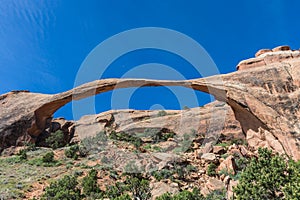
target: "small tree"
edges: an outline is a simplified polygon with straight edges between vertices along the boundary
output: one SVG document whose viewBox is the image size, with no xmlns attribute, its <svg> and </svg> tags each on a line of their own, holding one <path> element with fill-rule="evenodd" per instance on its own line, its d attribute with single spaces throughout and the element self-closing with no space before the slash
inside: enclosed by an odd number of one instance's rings
<svg viewBox="0 0 300 200">
<path fill-rule="evenodd" d="M 50 186 L 46 187 L 45 192 L 42 196 L 41 200 L 50 200 L 48 199 L 55 200 L 69 199 L 72 200 L 78 200 L 82 199 L 80 192 L 80 189 L 77 187 L 78 183 L 76 179 L 76 177 L 66 175 L 61 179 L 50 184 Z"/>
<path fill-rule="evenodd" d="M 258 199 L 299 199 L 300 195 L 300 177 L 299 179 L 300 171 L 300 164 L 293 161 L 286 162 L 283 156 L 277 155 L 272 155 L 272 151 L 265 148 L 265 149 L 260 148 L 258 151 L 259 154 L 257 159 L 253 158 L 249 164 L 244 170 L 241 175 L 238 186 L 234 190 L 235 198 L 239 200 Z"/>
<path fill-rule="evenodd" d="M 18 153 L 19 156 L 21 160 L 27 160 L 27 150 L 23 149 L 21 149 Z"/>
<path fill-rule="evenodd" d="M 217 166 L 213 163 L 210 163 L 207 168 L 207 175 L 210 176 L 215 176 L 217 174 L 216 171 Z"/>
<path fill-rule="evenodd" d="M 97 183 L 97 171 L 94 169 L 92 169 L 87 176 L 84 177 L 82 181 L 83 193 L 86 195 L 90 195 L 92 193 L 100 193 L 101 191 Z"/>
<path fill-rule="evenodd" d="M 42 161 L 46 163 L 49 163 L 54 162 L 54 154 L 52 151 L 47 153 L 42 157 Z"/>
<path fill-rule="evenodd" d="M 149 185 L 149 181 L 140 177 L 127 177 L 126 183 L 129 190 L 131 192 L 134 199 L 145 200 L 151 199 L 151 190 Z"/>
<path fill-rule="evenodd" d="M 79 151 L 79 147 L 78 145 L 74 145 L 70 147 L 66 149 L 65 149 L 64 153 L 66 157 L 71 158 L 73 158 L 75 161 L 78 157 L 77 152 Z"/>
<path fill-rule="evenodd" d="M 205 196 L 204 198 L 203 196 L 198 189 L 194 188 L 192 192 L 185 190 L 182 191 L 177 194 L 173 195 L 169 194 L 171 193 L 166 193 L 161 196 L 155 199 L 158 200 L 206 200 Z"/>
<path fill-rule="evenodd" d="M 60 130 L 56 131 L 55 133 L 51 133 L 49 137 L 45 140 L 48 145 L 53 149 L 57 149 L 58 148 L 63 147 L 68 143 L 65 140 L 64 133 Z"/>
</svg>

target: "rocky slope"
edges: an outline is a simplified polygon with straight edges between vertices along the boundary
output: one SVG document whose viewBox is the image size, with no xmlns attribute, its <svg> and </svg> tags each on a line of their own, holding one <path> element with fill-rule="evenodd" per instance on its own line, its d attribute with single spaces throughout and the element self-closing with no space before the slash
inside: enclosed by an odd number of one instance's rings
<svg viewBox="0 0 300 200">
<path fill-rule="evenodd" d="M 300 72 L 300 52 L 291 50 L 286 45 L 269 50 L 261 50 L 256 53 L 256 57 L 240 62 L 237 67 L 238 71 L 229 74 L 184 81 L 172 81 L 133 79 L 112 79 L 98 80 L 59 94 L 54 95 L 31 93 L 27 91 L 14 91 L 0 96 L 0 147 L 2 151 L 0 181 L 0 198 L 9 199 L 40 197 L 50 180 L 79 171 L 83 172 L 82 177 L 91 168 L 98 169 L 98 183 L 102 189 L 122 179 L 121 175 L 131 161 L 143 172 L 151 174 L 150 178 L 153 199 L 166 192 L 176 193 L 181 190 L 190 190 L 195 187 L 200 188 L 202 194 L 206 195 L 214 191 L 224 190 L 228 199 L 233 196 L 232 189 L 237 183 L 238 176 L 250 158 L 257 156 L 257 147 L 268 147 L 281 154 L 286 154 L 296 160 L 300 160 L 299 139 L 300 141 L 299 110 L 298 98 L 300 94 L 299 76 Z M 68 121 L 62 118 L 56 119 L 52 118 L 53 113 L 68 102 L 118 88 L 133 87 L 160 86 L 162 85 L 182 86 L 209 93 L 215 96 L 217 100 L 202 107 L 181 110 L 151 111 L 123 110 L 113 110 L 95 115 L 84 116 L 78 121 Z M 28 160 L 20 162 L 15 155 L 25 142 L 32 142 L 41 147 L 47 147 L 46 138 L 58 131 L 62 131 L 66 142 L 79 143 L 90 151 L 88 156 L 73 160 L 64 156 L 65 147 L 55 150 L 55 158 L 61 165 L 49 167 L 39 166 L 36 161 L 50 148 L 38 148 L 38 151 L 28 151 Z M 170 174 L 162 179 L 162 171 Z M 13 189 L 9 188 L 11 182 L 16 185 Z M 16 191 L 20 192 L 20 196 L 15 197 Z M 158 174 L 152 174 L 155 170 Z"/>
</svg>

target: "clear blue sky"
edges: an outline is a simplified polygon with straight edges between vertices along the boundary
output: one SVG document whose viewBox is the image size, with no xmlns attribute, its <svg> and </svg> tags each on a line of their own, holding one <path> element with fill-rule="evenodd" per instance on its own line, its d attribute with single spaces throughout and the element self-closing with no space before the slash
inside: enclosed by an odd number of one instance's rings
<svg viewBox="0 0 300 200">
<path fill-rule="evenodd" d="M 54 94 L 70 89 L 74 86 L 74 81 L 79 67 L 90 51 L 103 41 L 116 34 L 126 30 L 142 27 L 162 27 L 178 31 L 189 36 L 203 46 L 213 59 L 221 73 L 235 72 L 235 66 L 240 60 L 252 57 L 257 50 L 263 48 L 272 48 L 276 46 L 286 44 L 297 50 L 300 46 L 300 11 L 300 2 L 295 0 L 288 0 L 214 1 L 153 0 L 149 1 L 133 0 L 116 1 L 106 0 L 89 0 L 85 1 L 67 0 L 58 1 L 54 0 L 43 1 L 39 0 L 26 1 L 20 0 L 0 0 L 0 94 L 15 90 L 25 89 L 34 92 Z M 186 61 L 173 54 L 153 49 L 146 49 L 127 54 L 121 57 L 108 67 L 103 77 L 120 77 L 135 66 L 154 62 L 173 67 L 187 78 L 195 78 L 200 77 Z M 129 106 L 111 105 L 111 92 L 98 95 L 96 108 L 97 112 L 119 108 L 152 109 L 159 108 L 176 109 L 180 108 L 177 97 L 167 88 L 147 88 L 143 89 L 137 89 L 131 97 Z M 192 107 L 204 104 L 210 101 L 209 96 L 198 93 L 198 103 L 186 101 L 187 106 Z M 72 118 L 71 105 L 68 105 L 58 111 L 54 116 L 63 116 L 69 119 Z"/>
</svg>

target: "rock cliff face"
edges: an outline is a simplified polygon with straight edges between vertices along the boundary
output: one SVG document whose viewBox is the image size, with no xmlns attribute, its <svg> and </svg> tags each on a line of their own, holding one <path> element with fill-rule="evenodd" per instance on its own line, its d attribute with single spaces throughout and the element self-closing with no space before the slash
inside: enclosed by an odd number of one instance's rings
<svg viewBox="0 0 300 200">
<path fill-rule="evenodd" d="M 187 126 L 194 126 L 196 131 L 204 132 L 210 127 L 218 132 L 219 128 L 228 133 L 228 127 L 234 127 L 235 133 L 242 132 L 247 139 L 250 146 L 256 147 L 261 146 L 268 146 L 279 152 L 288 154 L 296 160 L 300 159 L 299 141 L 300 137 L 300 126 L 299 122 L 300 114 L 299 106 L 300 88 L 300 52 L 291 50 L 286 47 L 279 47 L 272 50 L 262 50 L 257 53 L 257 57 L 240 62 L 237 67 L 239 71 L 231 73 L 204 78 L 182 81 L 171 81 L 136 79 L 107 79 L 90 82 L 68 91 L 54 95 L 32 93 L 25 91 L 15 91 L 0 96 L 0 143 L 1 149 L 26 141 L 35 141 L 39 136 L 53 125 L 51 121 L 55 111 L 70 101 L 80 99 L 118 88 L 156 86 L 182 86 L 212 94 L 218 101 L 222 101 L 227 104 L 218 102 L 205 106 L 198 113 L 193 109 L 182 111 L 167 111 L 170 113 L 174 112 L 174 116 L 170 115 L 163 116 L 166 123 L 165 127 L 177 131 L 185 128 L 183 124 Z M 160 119 L 152 118 L 154 111 L 125 111 L 129 113 L 134 114 L 130 121 L 119 118 L 124 112 L 111 111 L 97 116 L 87 116 L 81 119 L 75 127 L 75 134 L 79 137 L 85 123 L 96 123 L 98 128 L 115 126 L 116 130 L 133 130 L 140 127 L 153 126 L 158 126 Z M 221 125 L 208 125 L 214 123 L 207 123 L 207 116 L 214 114 L 216 110 L 221 114 L 209 118 L 218 121 L 218 117 L 226 116 L 224 122 L 225 128 Z M 175 123 L 177 119 L 182 119 L 190 123 Z M 140 119 L 148 115 L 150 121 L 146 122 Z M 70 122 L 64 129 L 72 129 Z M 221 111 L 227 111 L 223 115 Z"/>
</svg>

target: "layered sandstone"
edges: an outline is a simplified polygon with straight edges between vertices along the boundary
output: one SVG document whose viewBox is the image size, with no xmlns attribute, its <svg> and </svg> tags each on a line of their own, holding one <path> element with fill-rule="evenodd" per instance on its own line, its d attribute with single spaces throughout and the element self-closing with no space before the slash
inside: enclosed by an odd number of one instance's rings
<svg viewBox="0 0 300 200">
<path fill-rule="evenodd" d="M 11 92 L 0 96 L 0 144 L 2 149 L 17 144 L 18 141 L 30 140 L 34 141 L 42 132 L 49 128 L 51 118 L 55 111 L 70 101 L 80 99 L 118 88 L 156 86 L 181 86 L 205 92 L 214 95 L 217 100 L 225 102 L 229 106 L 228 109 L 233 111 L 232 118 L 240 123 L 242 131 L 254 147 L 261 145 L 270 147 L 281 153 L 285 153 L 298 160 L 300 159 L 299 141 L 300 135 L 300 126 L 299 121 L 300 115 L 299 108 L 300 86 L 300 55 L 299 51 L 293 51 L 285 47 L 281 47 L 268 51 L 262 51 L 258 53 L 256 58 L 252 58 L 239 63 L 237 72 L 209 77 L 182 81 L 172 81 L 137 79 L 109 79 L 99 80 L 85 84 L 73 89 L 59 94 L 51 95 L 32 93 L 24 91 Z M 133 129 L 146 125 L 139 121 L 135 124 L 125 122 L 119 129 Z M 202 123 L 200 118 L 197 122 Z M 169 124 L 175 128 L 176 129 L 175 125 Z"/>
</svg>

